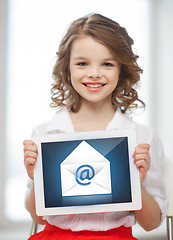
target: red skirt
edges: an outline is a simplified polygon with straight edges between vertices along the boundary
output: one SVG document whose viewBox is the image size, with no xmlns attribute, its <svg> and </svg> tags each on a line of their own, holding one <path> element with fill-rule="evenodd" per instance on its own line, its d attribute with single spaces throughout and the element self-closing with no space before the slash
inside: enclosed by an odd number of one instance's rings
<svg viewBox="0 0 173 240">
<path fill-rule="evenodd" d="M 28 240 L 67 240 L 71 239 L 82 240 L 95 240 L 93 239 L 100 240 L 98 239 L 105 240 L 138 240 L 132 236 L 132 228 L 130 227 L 127 228 L 122 226 L 118 228 L 113 229 L 106 231 L 80 231 L 74 232 L 70 230 L 67 230 L 61 229 L 55 226 L 51 225 L 47 223 L 44 230 L 31 236 Z"/>
</svg>

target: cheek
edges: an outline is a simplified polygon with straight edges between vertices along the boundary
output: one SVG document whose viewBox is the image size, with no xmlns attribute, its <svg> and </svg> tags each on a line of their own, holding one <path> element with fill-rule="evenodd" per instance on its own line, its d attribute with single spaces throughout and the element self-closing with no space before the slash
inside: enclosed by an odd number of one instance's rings
<svg viewBox="0 0 173 240">
<path fill-rule="evenodd" d="M 114 71 L 116 72 L 112 72 L 109 77 L 111 80 L 113 84 L 114 82 L 115 86 L 119 80 L 119 71 Z"/>
<path fill-rule="evenodd" d="M 80 74 L 76 71 L 72 71 L 70 75 L 71 79 L 71 83 L 74 89 L 78 88 L 79 86 L 80 81 L 81 83 L 81 78 Z"/>
<path fill-rule="evenodd" d="M 74 82 L 80 81 L 82 81 L 80 80 L 84 77 L 84 73 L 76 69 L 74 69 L 70 72 L 71 80 L 72 81 L 76 81 Z"/>
</svg>

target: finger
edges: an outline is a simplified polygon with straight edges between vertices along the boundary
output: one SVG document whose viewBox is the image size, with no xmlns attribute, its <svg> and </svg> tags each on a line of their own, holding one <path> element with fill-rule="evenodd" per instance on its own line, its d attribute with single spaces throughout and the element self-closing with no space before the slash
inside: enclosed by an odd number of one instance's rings
<svg viewBox="0 0 173 240">
<path fill-rule="evenodd" d="M 136 163 L 137 168 L 143 167 L 148 171 L 150 168 L 150 158 L 149 157 L 147 158 L 141 158 L 143 157 L 136 159 L 134 161 L 135 165 Z"/>
<path fill-rule="evenodd" d="M 28 150 L 36 152 L 39 151 L 37 149 L 37 145 L 31 140 L 26 140 L 23 142 L 24 146 L 24 152 Z"/>
<path fill-rule="evenodd" d="M 132 156 L 134 159 L 142 159 L 140 158 L 144 159 L 149 157 L 149 153 L 147 149 L 146 152 L 144 149 L 144 151 L 140 149 L 140 150 L 135 151 Z"/>
<path fill-rule="evenodd" d="M 140 174 L 140 180 L 142 183 L 145 179 L 147 173 L 145 169 L 141 167 L 139 170 Z"/>
<path fill-rule="evenodd" d="M 149 167 L 146 162 L 147 161 L 141 160 L 140 160 L 136 162 L 136 166 L 138 170 L 139 168 L 140 178 L 141 182 L 144 181 L 144 180 L 149 169 Z"/>
<path fill-rule="evenodd" d="M 37 153 L 38 151 L 37 146 L 35 145 L 24 145 L 24 153 L 27 151 L 31 151 Z"/>
<path fill-rule="evenodd" d="M 137 168 L 139 169 L 142 168 L 148 171 L 149 167 L 149 166 L 145 160 L 137 160 L 139 161 L 135 161 L 137 162 L 135 163 Z"/>
<path fill-rule="evenodd" d="M 146 149 L 150 150 L 150 145 L 145 143 L 146 144 L 139 144 L 135 147 L 138 148 Z"/>
<path fill-rule="evenodd" d="M 35 143 L 31 140 L 24 140 L 23 143 L 25 145 L 35 145 Z"/>
<path fill-rule="evenodd" d="M 142 147 L 139 145 L 137 146 L 136 146 L 134 154 L 135 152 L 135 154 L 144 153 L 149 153 L 149 149 L 151 148 L 146 147 Z"/>
<path fill-rule="evenodd" d="M 33 151 L 26 150 L 24 154 L 24 159 L 28 158 L 32 158 L 36 159 L 37 157 L 37 153 Z"/>
<path fill-rule="evenodd" d="M 149 154 L 145 153 L 141 153 L 139 154 L 135 154 L 134 158 L 134 162 L 141 160 L 143 160 L 147 162 L 149 165 L 150 161 L 150 157 Z"/>
<path fill-rule="evenodd" d="M 31 166 L 33 167 L 35 165 L 36 161 L 36 159 L 31 157 L 27 157 L 24 162 L 24 163 L 26 167 L 27 168 Z"/>
</svg>

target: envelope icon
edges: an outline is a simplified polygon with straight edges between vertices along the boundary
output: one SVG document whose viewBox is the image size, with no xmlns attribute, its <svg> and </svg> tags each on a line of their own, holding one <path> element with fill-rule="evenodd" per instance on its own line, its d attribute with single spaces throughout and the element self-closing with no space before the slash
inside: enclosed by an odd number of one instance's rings
<svg viewBox="0 0 173 240">
<path fill-rule="evenodd" d="M 101 154 L 85 141 L 82 141 L 60 165 L 61 173 L 61 178 L 62 196 L 71 196 L 84 195 L 107 194 L 112 194 L 111 182 L 110 167 L 110 162 Z"/>
</svg>

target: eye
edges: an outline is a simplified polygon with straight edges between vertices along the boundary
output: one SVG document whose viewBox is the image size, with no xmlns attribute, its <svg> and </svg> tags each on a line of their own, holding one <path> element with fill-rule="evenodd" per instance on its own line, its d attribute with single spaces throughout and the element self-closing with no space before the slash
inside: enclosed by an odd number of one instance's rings
<svg viewBox="0 0 173 240">
<path fill-rule="evenodd" d="M 113 64 L 109 62 L 105 62 L 104 64 L 103 62 L 103 66 L 108 67 L 112 67 L 113 65 Z"/>
<path fill-rule="evenodd" d="M 78 62 L 77 65 L 83 67 L 87 66 L 89 65 L 85 62 Z"/>
</svg>

